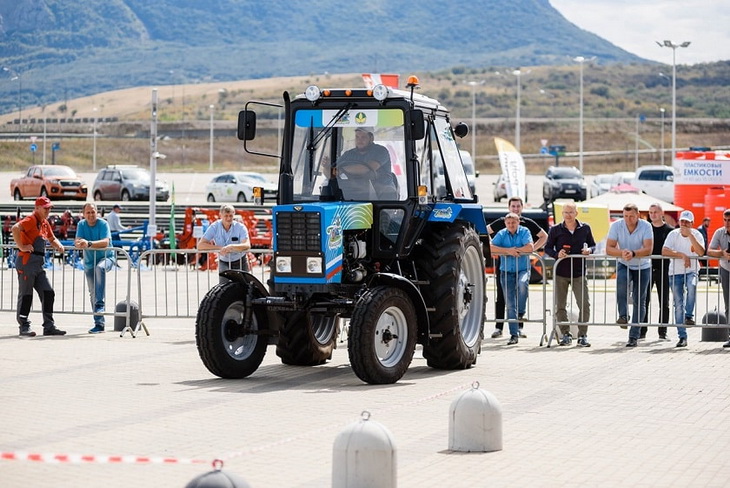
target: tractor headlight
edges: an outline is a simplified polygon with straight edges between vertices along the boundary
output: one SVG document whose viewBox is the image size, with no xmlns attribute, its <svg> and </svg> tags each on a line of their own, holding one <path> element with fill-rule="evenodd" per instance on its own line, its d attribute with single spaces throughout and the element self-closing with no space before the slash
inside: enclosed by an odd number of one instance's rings
<svg viewBox="0 0 730 488">
<path fill-rule="evenodd" d="M 306 264 L 307 272 L 311 274 L 322 274 L 322 259 L 319 257 L 308 257 Z"/>
<path fill-rule="evenodd" d="M 316 86 L 315 85 L 311 85 L 306 88 L 305 92 L 305 96 L 308 100 L 312 102 L 316 101 L 320 98 L 321 94 L 321 90 Z"/>
<path fill-rule="evenodd" d="M 291 264 L 291 257 L 287 256 L 277 256 L 276 261 L 276 268 L 277 272 L 282 273 L 291 273 L 292 269 Z"/>
</svg>

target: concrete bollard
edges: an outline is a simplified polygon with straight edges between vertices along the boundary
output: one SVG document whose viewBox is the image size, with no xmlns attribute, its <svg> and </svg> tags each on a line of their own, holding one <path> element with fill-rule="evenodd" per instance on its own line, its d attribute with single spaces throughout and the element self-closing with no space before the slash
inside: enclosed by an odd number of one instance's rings
<svg viewBox="0 0 730 488">
<path fill-rule="evenodd" d="M 397 487 L 396 450 L 392 434 L 383 424 L 370 420 L 370 412 L 363 412 L 361 420 L 348 426 L 336 437 L 333 448 L 333 465 L 332 488 L 367 488 L 371 487 L 386 488 L 393 488 Z"/>
<path fill-rule="evenodd" d="M 502 408 L 496 397 L 489 392 L 479 389 L 479 383 L 475 382 L 470 390 L 465 392 L 452 402 L 450 407 L 449 426 L 449 450 L 463 452 L 488 452 L 502 450 L 503 446 L 502 431 Z"/>
<path fill-rule="evenodd" d="M 251 488 L 251 485 L 240 477 L 232 473 L 222 472 L 223 461 L 216 459 L 213 463 L 214 470 L 198 476 L 189 482 L 185 488 Z"/>
</svg>

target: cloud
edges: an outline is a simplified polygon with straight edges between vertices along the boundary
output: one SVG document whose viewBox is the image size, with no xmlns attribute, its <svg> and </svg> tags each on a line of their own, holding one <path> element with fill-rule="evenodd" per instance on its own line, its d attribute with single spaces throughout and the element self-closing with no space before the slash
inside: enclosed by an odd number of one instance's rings
<svg viewBox="0 0 730 488">
<path fill-rule="evenodd" d="M 551 4 L 568 20 L 585 30 L 594 33 L 620 47 L 639 56 L 668 64 L 672 62 L 671 50 L 659 48 L 655 42 L 667 39 L 677 42 L 692 41 L 691 47 L 677 51 L 677 64 L 689 64 L 730 59 L 730 34 L 726 26 L 730 24 L 730 11 L 726 0 L 655 0 L 642 1 L 620 0 L 551 0 Z"/>
</svg>

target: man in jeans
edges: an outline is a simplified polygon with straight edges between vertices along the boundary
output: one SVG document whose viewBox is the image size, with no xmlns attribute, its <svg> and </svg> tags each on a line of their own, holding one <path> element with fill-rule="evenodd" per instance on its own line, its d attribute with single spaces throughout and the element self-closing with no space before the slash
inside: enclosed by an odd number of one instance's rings
<svg viewBox="0 0 730 488">
<path fill-rule="evenodd" d="M 618 220 L 611 225 L 607 236 L 606 253 L 611 256 L 617 257 L 617 303 L 619 316 L 616 322 L 624 328 L 628 321 L 628 297 L 629 286 L 632 286 L 632 299 L 633 311 L 631 323 L 638 324 L 644 321 L 646 316 L 646 296 L 651 278 L 651 261 L 650 256 L 653 249 L 653 234 L 650 223 L 644 220 L 640 220 L 638 208 L 635 204 L 629 203 L 623 207 L 623 218 Z M 636 347 L 640 334 L 640 326 L 631 326 L 626 347 Z"/>
<path fill-rule="evenodd" d="M 647 316 L 649 314 L 649 310 L 652 288 L 656 285 L 659 309 L 659 323 L 665 324 L 669 323 L 670 310 L 670 304 L 669 291 L 671 287 L 671 283 L 668 270 L 669 266 L 669 259 L 652 259 L 652 265 L 651 280 L 646 297 Z M 652 255 L 661 255 L 666 237 L 675 229 L 664 221 L 664 212 L 660 203 L 656 202 L 649 206 L 649 219 L 653 233 L 653 244 Z M 659 339 L 663 340 L 667 340 L 667 327 L 659 327 L 658 330 Z M 640 340 L 646 337 L 648 327 L 642 327 L 640 335 Z"/>
<path fill-rule="evenodd" d="M 694 313 L 699 266 L 696 257 L 704 255 L 705 243 L 700 231 L 693 228 L 694 216 L 692 212 L 684 210 L 680 215 L 679 219 L 680 227 L 670 232 L 665 241 L 661 255 L 676 258 L 671 260 L 668 272 L 674 298 L 674 309 L 679 339 L 675 347 L 687 347 L 687 335 L 686 328 L 679 325 L 694 325 Z"/>
<path fill-rule="evenodd" d="M 505 218 L 505 228 L 499 231 L 492 240 L 490 246 L 492 254 L 497 254 L 503 256 L 500 271 L 500 278 L 505 297 L 507 316 L 511 336 L 508 345 L 518 344 L 519 339 L 518 310 L 525 310 L 529 290 L 530 266 L 529 256 L 534 250 L 532 238 L 527 228 L 520 226 L 520 216 L 510 211 Z"/>
<path fill-rule="evenodd" d="M 571 344 L 572 338 L 569 332 L 568 315 L 566 308 L 568 288 L 572 289 L 579 311 L 579 320 L 577 345 L 583 347 L 590 347 L 587 337 L 587 323 L 590 317 L 590 303 L 584 264 L 586 259 L 578 258 L 567 258 L 571 255 L 588 255 L 595 250 L 595 242 L 590 226 L 577 220 L 577 207 L 573 202 L 564 204 L 562 212 L 563 222 L 550 228 L 544 252 L 555 259 L 562 259 L 557 266 L 554 279 L 556 309 L 555 314 L 557 321 L 561 323 L 560 327 L 562 336 L 558 345 L 566 346 Z"/>
<path fill-rule="evenodd" d="M 723 211 L 724 226 L 716 230 L 708 247 L 707 255 L 719 259 L 719 274 L 724 302 L 724 311 L 726 319 L 728 318 L 730 297 L 730 207 Z M 730 347 L 730 340 L 722 346 L 725 347 Z"/>
<path fill-rule="evenodd" d="M 74 244 L 76 248 L 84 249 L 84 271 L 89 292 L 94 322 L 94 327 L 87 331 L 91 334 L 103 333 L 105 329 L 105 317 L 100 313 L 105 311 L 105 293 L 106 273 L 114 267 L 114 251 L 104 249 L 109 246 L 111 235 L 108 223 L 103 219 L 98 218 L 97 209 L 95 203 L 86 203 L 83 208 L 84 219 L 79 223 Z"/>
</svg>

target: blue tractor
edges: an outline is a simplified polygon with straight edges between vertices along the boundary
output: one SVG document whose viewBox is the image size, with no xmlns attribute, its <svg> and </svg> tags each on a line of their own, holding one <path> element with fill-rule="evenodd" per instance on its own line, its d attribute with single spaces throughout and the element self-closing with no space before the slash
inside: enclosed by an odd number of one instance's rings
<svg viewBox="0 0 730 488">
<path fill-rule="evenodd" d="M 372 384 L 393 384 L 405 374 L 418 342 L 430 367 L 448 370 L 468 368 L 475 364 L 481 347 L 485 309 L 485 280 L 482 238 L 487 232 L 482 210 L 469 186 L 455 139 L 468 133 L 466 124 L 451 125 L 448 111 L 434 99 L 414 93 L 418 80 L 411 76 L 406 91 L 378 85 L 368 89 L 321 89 L 313 85 L 294 99 L 283 93 L 284 131 L 280 159 L 278 203 L 272 208 L 274 253 L 267 287 L 247 271 L 225 271 L 230 282 L 214 286 L 201 302 L 196 322 L 196 341 L 201 360 L 212 373 L 222 378 L 241 378 L 252 374 L 260 366 L 269 344 L 276 344 L 276 352 L 284 364 L 310 366 L 326 363 L 336 346 L 340 319 L 349 319 L 347 348 L 352 369 L 362 381 Z M 271 103 L 250 101 L 239 115 L 238 135 L 248 153 L 265 154 L 251 147 L 257 131 L 257 114 L 271 110 Z M 263 131 L 270 117 L 259 117 L 259 132 Z"/>
</svg>

